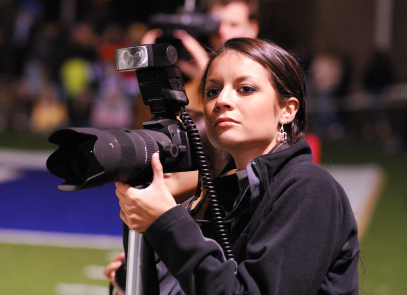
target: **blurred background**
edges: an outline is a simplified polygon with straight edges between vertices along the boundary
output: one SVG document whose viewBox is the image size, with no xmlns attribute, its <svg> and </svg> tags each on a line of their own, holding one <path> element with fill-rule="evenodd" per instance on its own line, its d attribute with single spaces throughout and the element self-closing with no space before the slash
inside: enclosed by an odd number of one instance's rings
<svg viewBox="0 0 407 295">
<path fill-rule="evenodd" d="M 114 62 L 114 49 L 139 44 L 143 35 L 153 27 L 149 18 L 159 12 L 174 14 L 189 1 L 173 0 L 130 1 L 126 0 L 0 0 L 0 269 L 0 294 L 107 294 L 107 282 L 102 275 L 103 268 L 121 248 L 121 223 L 114 189 L 110 184 L 94 190 L 69 194 L 59 192 L 56 187 L 61 181 L 46 171 L 45 160 L 56 147 L 46 140 L 56 128 L 68 126 L 106 128 L 140 128 L 140 119 L 137 115 L 140 104 L 137 82 L 134 72 L 117 73 Z M 298 56 L 307 77 L 310 118 L 309 130 L 320 145 L 319 161 L 346 188 L 361 230 L 362 259 L 360 266 L 360 294 L 405 294 L 407 287 L 407 192 L 407 18 L 407 0 L 260 0 L 259 37 L 273 41 Z M 205 2 L 201 0 L 195 3 L 198 10 Z M 205 35 L 200 40 L 205 45 Z"/>
</svg>

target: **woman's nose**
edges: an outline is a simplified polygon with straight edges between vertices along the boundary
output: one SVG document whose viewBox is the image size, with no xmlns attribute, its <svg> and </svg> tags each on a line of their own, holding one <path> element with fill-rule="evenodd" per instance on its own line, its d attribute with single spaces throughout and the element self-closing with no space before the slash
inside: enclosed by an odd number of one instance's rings
<svg viewBox="0 0 407 295">
<path fill-rule="evenodd" d="M 216 103 L 216 107 L 220 109 L 222 108 L 226 108 L 228 109 L 233 108 L 234 102 L 233 98 L 233 94 L 231 90 L 227 88 L 224 88 L 221 92 L 217 98 Z"/>
</svg>

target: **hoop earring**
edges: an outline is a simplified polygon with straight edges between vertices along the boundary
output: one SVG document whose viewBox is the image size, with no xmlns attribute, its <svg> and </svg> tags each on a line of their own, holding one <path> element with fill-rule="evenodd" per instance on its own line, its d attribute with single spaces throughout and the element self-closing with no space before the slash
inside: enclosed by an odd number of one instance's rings
<svg viewBox="0 0 407 295">
<path fill-rule="evenodd" d="M 282 121 L 280 131 L 278 132 L 277 139 L 280 142 L 282 142 L 287 140 L 287 134 L 284 130 L 284 121 Z"/>
</svg>

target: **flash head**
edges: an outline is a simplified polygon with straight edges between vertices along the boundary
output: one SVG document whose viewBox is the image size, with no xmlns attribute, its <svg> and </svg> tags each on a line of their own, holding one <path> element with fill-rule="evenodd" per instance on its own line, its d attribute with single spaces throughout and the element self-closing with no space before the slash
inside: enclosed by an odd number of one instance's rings
<svg viewBox="0 0 407 295">
<path fill-rule="evenodd" d="M 153 47 L 152 44 L 144 45 L 116 49 L 115 54 L 116 63 L 116 67 L 118 71 L 127 71 L 136 70 L 141 68 L 164 67 L 174 66 L 178 59 L 178 54 L 176 49 L 173 45 L 169 44 L 156 44 L 155 43 Z"/>
</svg>

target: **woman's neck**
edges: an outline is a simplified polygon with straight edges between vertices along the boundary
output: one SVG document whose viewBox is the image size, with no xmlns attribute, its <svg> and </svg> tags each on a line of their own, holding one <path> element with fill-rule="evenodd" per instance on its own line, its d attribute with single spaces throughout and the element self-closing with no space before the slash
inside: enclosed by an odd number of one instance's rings
<svg viewBox="0 0 407 295">
<path fill-rule="evenodd" d="M 265 147 L 263 147 L 260 145 L 256 146 L 258 147 L 254 147 L 248 148 L 242 147 L 233 151 L 229 151 L 229 152 L 232 156 L 235 162 L 237 169 L 237 170 L 241 170 L 245 169 L 248 163 L 253 159 L 258 156 L 269 153 L 271 149 L 275 146 L 276 142 L 274 139 L 272 142 Z"/>
</svg>

